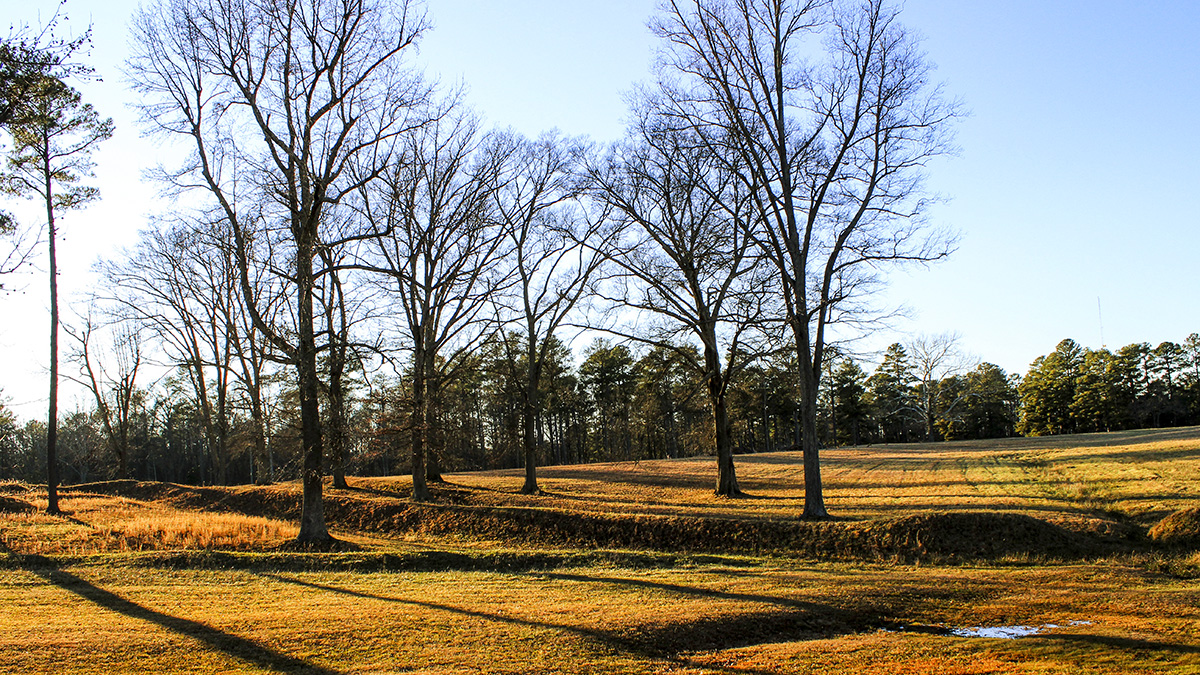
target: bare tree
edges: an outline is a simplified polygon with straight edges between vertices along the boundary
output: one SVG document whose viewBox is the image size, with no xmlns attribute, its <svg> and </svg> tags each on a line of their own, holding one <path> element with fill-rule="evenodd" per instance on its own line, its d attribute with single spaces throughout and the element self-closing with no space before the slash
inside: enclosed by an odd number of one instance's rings
<svg viewBox="0 0 1200 675">
<path fill-rule="evenodd" d="M 759 354 L 746 340 L 747 331 L 760 325 L 765 299 L 760 278 L 753 277 L 758 259 L 744 219 L 755 217 L 749 207 L 749 193 L 733 171 L 693 132 L 671 128 L 668 121 L 653 110 L 642 110 L 633 138 L 615 149 L 606 166 L 589 170 L 588 178 L 594 195 L 615 209 L 615 219 L 622 224 L 623 235 L 608 242 L 605 252 L 615 267 L 602 294 L 620 311 L 634 310 L 642 320 L 642 330 L 609 329 L 626 337 L 671 350 L 682 362 L 701 375 L 706 386 L 713 417 L 717 467 L 716 494 L 729 497 L 741 495 L 734 466 L 731 427 L 725 400 L 733 374 Z M 700 353 L 689 347 L 693 340 L 701 343 Z"/>
<path fill-rule="evenodd" d="M 202 187 L 215 201 L 234 233 L 244 306 L 258 331 L 295 367 L 300 402 L 304 492 L 298 543 L 328 543 L 322 503 L 322 442 L 314 303 L 318 246 L 331 244 L 321 231 L 344 197 L 376 179 L 387 164 L 390 140 L 424 123 L 420 113 L 429 89 L 401 63 L 428 25 L 414 2 L 385 3 L 377 0 L 164 0 L 142 11 L 134 20 L 136 52 L 129 64 L 130 75 L 145 101 L 141 109 L 152 130 L 187 138 L 194 148 L 193 162 L 164 176 L 178 188 Z M 294 333 L 269 322 L 255 302 L 257 298 L 250 281 L 250 238 L 266 224 L 281 223 L 290 246 L 285 255 L 291 267 L 286 277 L 293 288 Z"/>
<path fill-rule="evenodd" d="M 498 307 L 508 300 L 507 320 L 501 320 L 501 344 L 512 380 L 520 384 L 522 431 L 525 477 L 521 492 L 529 495 L 539 493 L 536 474 L 543 377 L 548 361 L 554 357 L 555 334 L 588 291 L 588 284 L 603 262 L 598 240 L 604 236 L 605 218 L 584 218 L 575 199 L 574 170 L 586 148 L 579 142 L 548 134 L 534 141 L 506 132 L 491 135 L 488 152 L 502 159 L 499 187 L 492 193 L 495 215 L 508 242 L 510 271 L 514 284 L 510 295 L 494 298 Z M 518 326 L 514 335 L 507 326 Z"/>
<path fill-rule="evenodd" d="M 8 129 L 12 142 L 8 160 L 8 171 L 0 175 L 0 189 L 10 194 L 38 199 L 45 208 L 49 259 L 50 333 L 50 374 L 47 437 L 48 467 L 48 513 L 59 513 L 57 489 L 58 346 L 59 326 L 57 245 L 59 236 L 57 217 L 62 211 L 79 208 L 98 197 L 98 189 L 78 184 L 81 179 L 92 175 L 91 155 L 99 143 L 111 137 L 113 130 L 112 119 L 102 120 L 90 104 L 82 103 L 80 94 L 59 79 L 43 74 L 26 92 Z"/>
<path fill-rule="evenodd" d="M 915 404 L 922 418 L 925 428 L 925 440 L 932 440 L 936 420 L 941 411 L 940 383 L 943 379 L 960 373 L 974 366 L 977 362 L 961 352 L 959 345 L 960 337 L 958 333 L 944 333 L 935 335 L 920 335 L 912 340 L 908 350 L 917 380 Z"/>
<path fill-rule="evenodd" d="M 39 242 L 27 233 L 21 231 L 15 219 L 8 213 L 0 211 L 0 239 L 10 239 L 4 246 L 4 251 L 0 256 L 0 277 L 15 272 L 30 260 L 34 254 Z M 6 291 L 4 284 L 0 282 L 0 291 Z"/>
<path fill-rule="evenodd" d="M 881 281 L 877 273 L 886 263 L 935 261 L 949 254 L 952 241 L 926 226 L 922 185 L 925 162 L 949 149 L 949 127 L 959 110 L 929 83 L 930 68 L 913 37 L 900 24 L 896 11 L 881 0 L 667 0 L 653 28 L 668 44 L 662 63 L 662 89 L 678 125 L 695 131 L 734 168 L 753 198 L 753 238 L 774 267 L 785 317 L 794 338 L 800 372 L 800 414 L 805 477 L 805 517 L 827 517 L 822 488 L 816 419 L 822 361 L 831 325 L 861 320 L 870 315 L 872 292 Z M 817 40 L 823 40 L 828 54 L 824 61 L 812 66 Z"/>
<path fill-rule="evenodd" d="M 320 304 L 327 338 L 324 352 L 323 371 L 327 375 L 323 384 L 327 403 L 326 413 L 328 434 L 329 462 L 335 488 L 348 489 L 345 473 L 351 433 L 348 407 L 354 384 L 354 371 L 361 371 L 367 354 L 381 354 L 384 350 L 381 341 L 360 342 L 354 335 L 359 325 L 386 319 L 373 313 L 377 307 L 381 315 L 391 309 L 378 302 L 371 303 L 374 287 L 353 278 L 355 264 L 350 253 L 341 246 L 321 246 L 318 250 L 324 265 L 319 287 Z"/>
<path fill-rule="evenodd" d="M 143 231 L 141 242 L 121 259 L 106 261 L 97 266 L 106 282 L 105 301 L 160 344 L 168 361 L 185 373 L 193 391 L 211 456 L 214 482 L 225 485 L 231 456 L 235 380 L 239 380 L 255 425 L 262 427 L 261 386 L 261 370 L 266 358 L 260 336 L 242 307 L 238 266 L 231 236 L 223 223 L 178 221 L 161 229 Z M 276 313 L 263 296 L 264 274 L 255 268 L 251 282 L 256 294 L 256 305 L 270 317 Z M 265 439 L 256 438 L 254 460 L 260 478 L 269 474 L 264 462 Z"/>
<path fill-rule="evenodd" d="M 64 329 L 74 341 L 77 349 L 73 356 L 80 369 L 80 376 L 68 378 L 83 385 L 92 393 L 110 451 L 117 461 L 119 478 L 129 478 L 129 461 L 132 450 L 131 437 L 138 410 L 143 404 L 144 392 L 137 387 L 137 380 L 143 361 L 141 338 L 136 329 L 128 324 L 114 325 L 113 341 L 109 350 L 111 358 L 107 367 L 95 352 L 95 339 L 97 326 L 89 312 L 79 330 Z"/>
<path fill-rule="evenodd" d="M 452 111 L 404 140 L 398 157 L 379 190 L 363 192 L 363 211 L 378 234 L 370 261 L 362 265 L 383 275 L 400 306 L 400 329 L 412 355 L 412 452 L 413 500 L 429 500 L 427 455 L 433 435 L 432 404 L 447 378 L 481 337 L 482 314 L 497 289 L 497 262 L 502 259 L 503 240 L 494 221 L 492 194 L 498 179 L 499 161 L 495 153 L 481 153 L 478 121 L 465 112 Z"/>
</svg>

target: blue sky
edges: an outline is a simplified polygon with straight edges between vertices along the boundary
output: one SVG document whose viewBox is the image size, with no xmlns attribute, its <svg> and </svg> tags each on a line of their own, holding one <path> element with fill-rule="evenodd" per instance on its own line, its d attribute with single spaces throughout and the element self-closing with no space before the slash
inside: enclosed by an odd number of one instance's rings
<svg viewBox="0 0 1200 675">
<path fill-rule="evenodd" d="M 879 348 L 919 333 L 959 332 L 967 352 L 1021 374 L 1031 361 L 1068 336 L 1091 348 L 1102 345 L 1097 298 L 1103 310 L 1103 340 L 1111 349 L 1132 342 L 1180 341 L 1200 329 L 1200 266 L 1194 261 L 1200 246 L 1200 124 L 1200 3 L 1164 0 L 1147 4 L 1105 0 L 1012 0 L 1008 2 L 907 0 L 903 14 L 906 25 L 925 37 L 924 46 L 949 94 L 961 98 L 971 115 L 960 122 L 957 140 L 962 152 L 931 165 L 929 187 L 948 200 L 933 212 L 934 221 L 959 229 L 960 249 L 944 264 L 894 272 L 884 304 L 908 306 L 910 317 L 863 343 Z M 467 98 L 489 123 L 533 135 L 553 127 L 604 142 L 618 138 L 624 126 L 624 91 L 647 77 L 655 43 L 645 27 L 654 0 L 473 2 L 468 0 L 430 0 L 428 8 L 435 25 L 421 48 L 419 60 L 432 75 L 468 86 Z M 101 203 L 65 218 L 63 285 L 68 293 L 86 294 L 91 262 L 131 244 L 156 210 L 155 187 L 140 178 L 156 157 L 174 151 L 140 138 L 119 69 L 126 55 L 126 23 L 136 3 L 123 0 L 72 0 L 68 6 L 74 28 L 94 24 L 95 46 L 91 57 L 104 81 L 84 84 L 85 99 L 116 119 L 118 132 L 97 157 Z M 0 297 L 6 316 L 20 318 L 0 324 L 0 386 L 23 417 L 39 415 L 44 403 L 46 298 L 44 270 L 5 283 L 25 287 L 25 293 Z M 4 12 L 10 21 L 35 23 L 56 4 L 38 0 Z"/>
</svg>

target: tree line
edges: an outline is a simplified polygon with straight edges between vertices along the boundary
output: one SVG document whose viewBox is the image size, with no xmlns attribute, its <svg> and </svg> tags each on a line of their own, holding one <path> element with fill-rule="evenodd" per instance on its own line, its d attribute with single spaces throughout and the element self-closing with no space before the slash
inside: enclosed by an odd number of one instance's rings
<svg viewBox="0 0 1200 675">
<path fill-rule="evenodd" d="M 816 422 L 823 447 L 1044 435 L 1200 424 L 1200 334 L 1191 334 L 1183 343 L 1132 344 L 1115 351 L 1087 349 L 1068 339 L 1034 362 L 1023 376 L 960 356 L 954 336 L 921 337 L 888 347 L 873 372 L 867 373 L 855 358 L 832 354 Z M 296 395 L 280 367 L 271 375 L 261 403 L 268 414 L 257 422 L 245 390 L 225 395 L 225 412 L 206 415 L 183 367 L 156 387 L 126 386 L 109 379 L 101 400 L 60 420 L 60 470 L 66 482 L 79 483 L 120 477 L 197 484 L 265 483 L 298 478 L 303 467 Z M 712 455 L 712 409 L 704 401 L 704 380 L 671 349 L 659 346 L 639 350 L 598 337 L 577 357 L 557 338 L 548 346 L 538 398 L 543 402 L 533 430 L 535 466 Z M 435 421 L 425 477 L 439 481 L 439 472 L 523 468 L 528 458 L 523 429 L 522 368 L 515 369 L 507 354 L 520 348 L 517 338 L 506 347 L 493 340 L 485 342 L 428 410 Z M 345 401 L 344 456 L 326 458 L 325 475 L 393 475 L 411 472 L 412 404 L 407 371 L 373 378 L 360 362 L 352 366 Z M 794 365 L 785 359 L 764 357 L 741 369 L 731 382 L 728 396 L 734 454 L 799 449 L 798 386 Z M 45 422 L 20 420 L 0 406 L 0 480 L 38 481 L 45 473 Z M 223 418 L 221 434 L 210 428 L 214 417 Z M 328 411 L 322 422 L 328 436 L 332 422 Z"/>
<path fill-rule="evenodd" d="M 716 493 L 736 497 L 735 449 L 797 447 L 804 457 L 806 517 L 825 517 L 819 454 L 847 406 L 823 380 L 840 368 L 833 337 L 871 328 L 881 309 L 872 303 L 888 266 L 934 262 L 951 254 L 955 235 L 928 223 L 925 166 L 949 150 L 960 105 L 932 81 L 931 66 L 894 6 L 882 0 L 670 0 L 649 22 L 663 44 L 650 82 L 632 92 L 627 136 L 606 146 L 549 132 L 536 138 L 485 126 L 457 92 L 428 80 L 410 61 L 430 22 L 416 0 L 160 0 L 143 6 L 134 17 L 127 73 L 147 132 L 186 153 L 158 167 L 157 176 L 177 207 L 152 221 L 128 254 L 100 264 L 94 298 L 65 329 L 73 377 L 92 391 L 96 410 L 64 418 L 63 439 L 98 435 L 107 466 L 77 464 L 72 480 L 102 473 L 216 482 L 297 476 L 304 486 L 299 540 L 327 541 L 321 497 L 327 471 L 341 487 L 347 472 L 410 472 L 415 500 L 429 499 L 428 483 L 448 468 L 524 465 L 523 492 L 538 493 L 536 467 L 547 462 L 708 453 L 716 455 Z M 28 165 L 44 190 L 9 182 L 12 192 L 45 200 L 53 244 L 55 209 L 96 197 L 93 189 L 66 205 L 50 191 L 90 177 L 89 151 L 111 133 L 111 126 L 87 108 L 89 123 L 55 142 L 28 143 L 40 159 L 79 158 L 61 168 L 46 160 Z M 53 99 L 33 88 L 11 93 L 22 112 L 3 126 L 13 139 L 63 131 L 79 96 Z M 52 503 L 58 466 L 57 347 L 52 347 L 51 408 L 44 437 Z M 69 71 L 53 60 L 26 63 L 31 78 L 66 93 Z M 583 327 L 606 335 L 573 366 L 561 340 Z M 168 378 L 152 387 L 147 375 L 164 369 Z M 52 308 L 51 344 L 58 340 L 57 311 Z M 867 432 L 848 417 L 838 429 Z M 27 446 L 42 437 L 27 425 Z"/>
</svg>

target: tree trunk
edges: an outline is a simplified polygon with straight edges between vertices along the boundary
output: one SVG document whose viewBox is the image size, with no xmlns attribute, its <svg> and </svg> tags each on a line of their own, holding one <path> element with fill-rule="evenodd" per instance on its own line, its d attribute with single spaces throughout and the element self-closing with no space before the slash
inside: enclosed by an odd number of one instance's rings
<svg viewBox="0 0 1200 675">
<path fill-rule="evenodd" d="M 255 485 L 269 485 L 273 480 L 266 434 L 266 422 L 260 398 L 256 395 L 252 395 L 251 406 L 251 414 L 254 431 L 254 451 Z"/>
<path fill-rule="evenodd" d="M 333 477 L 333 487 L 339 489 L 348 489 L 345 476 L 347 424 L 345 410 L 345 395 L 342 383 L 345 357 L 343 344 L 331 345 L 328 399 L 329 436 L 331 473 Z"/>
<path fill-rule="evenodd" d="M 717 457 L 718 472 L 716 490 L 717 496 L 734 497 L 742 495 L 736 476 L 734 465 L 731 429 L 726 406 L 726 389 L 720 362 L 720 355 L 716 348 L 715 341 L 705 345 L 705 364 L 707 372 L 710 401 L 713 409 L 714 433 Z"/>
<path fill-rule="evenodd" d="M 347 489 L 345 468 L 346 458 L 346 425 L 344 403 L 344 396 L 339 377 L 335 378 L 331 376 L 329 395 L 329 426 L 331 465 L 333 480 L 333 487 L 339 489 Z"/>
<path fill-rule="evenodd" d="M 303 469 L 302 478 L 303 495 L 300 528 L 297 541 L 303 544 L 323 544 L 331 540 L 324 518 L 322 496 L 323 487 L 321 421 L 319 407 L 319 388 L 316 361 L 316 345 L 313 312 L 312 236 L 308 241 L 299 242 L 297 255 L 298 317 L 297 362 L 302 434 Z"/>
<path fill-rule="evenodd" d="M 444 483 L 440 458 L 446 446 L 444 433 L 439 424 L 439 418 L 441 394 L 438 381 L 431 376 L 427 379 L 425 435 L 425 475 L 427 483 Z"/>
<path fill-rule="evenodd" d="M 823 489 L 820 471 L 819 442 L 817 432 L 817 397 L 818 381 L 809 368 L 802 365 L 800 374 L 801 394 L 800 401 L 802 445 L 805 487 L 805 503 L 802 517 L 808 519 L 822 519 L 828 517 L 823 498 Z"/>
<path fill-rule="evenodd" d="M 54 216 L 49 167 L 47 163 L 46 172 L 46 202 L 49 237 L 49 261 L 51 326 L 50 333 L 50 377 L 47 434 L 47 481 L 48 497 L 47 514 L 61 514 L 58 499 L 57 428 L 58 378 L 58 335 L 59 319 L 57 285 L 56 228 Z"/>
<path fill-rule="evenodd" d="M 430 501 L 430 495 L 426 480 L 426 458 L 425 445 L 428 415 L 427 404 L 425 350 L 418 346 L 414 351 L 413 395 L 411 429 L 411 472 L 413 486 L 411 500 L 419 502 Z"/>
<path fill-rule="evenodd" d="M 523 445 L 525 464 L 525 478 L 521 494 L 538 494 L 540 490 L 536 479 L 537 459 L 537 441 L 539 436 L 536 427 L 536 418 L 538 411 L 538 391 L 540 386 L 541 364 L 538 355 L 534 325 L 531 320 L 527 326 L 526 343 L 526 376 L 525 380 L 522 411 Z M 550 340 L 550 335 L 543 339 Z"/>
<path fill-rule="evenodd" d="M 535 432 L 535 417 L 536 413 L 533 401 L 529 399 L 529 392 L 527 392 L 526 399 L 522 408 L 523 444 L 525 464 L 525 478 L 521 494 L 536 494 L 540 492 L 536 476 L 536 444 L 537 436 Z"/>
</svg>

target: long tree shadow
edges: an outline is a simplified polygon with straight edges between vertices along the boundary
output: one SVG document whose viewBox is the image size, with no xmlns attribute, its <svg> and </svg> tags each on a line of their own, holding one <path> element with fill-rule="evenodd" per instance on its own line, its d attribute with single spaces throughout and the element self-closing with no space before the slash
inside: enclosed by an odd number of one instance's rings
<svg viewBox="0 0 1200 675">
<path fill-rule="evenodd" d="M 851 613 L 827 605 L 769 597 L 716 592 L 682 586 L 649 582 L 643 585 L 679 592 L 774 604 L 780 608 L 757 612 L 712 616 L 680 621 L 666 620 L 632 626 L 619 630 L 608 630 L 504 615 L 409 598 L 393 597 L 317 583 L 271 573 L 260 573 L 265 577 L 284 583 L 370 600 L 394 603 L 523 627 L 544 629 L 572 634 L 603 646 L 650 659 L 664 660 L 677 665 L 691 665 L 687 653 L 726 649 L 782 640 L 816 639 L 857 632 L 867 626 L 881 623 L 865 616 L 852 617 Z M 705 668 L 719 672 L 774 675 L 777 671 L 742 668 L 725 668 L 706 664 Z M 550 574 L 545 577 L 616 583 L 625 583 L 630 580 L 581 577 Z"/>
<path fill-rule="evenodd" d="M 650 588 L 685 595 L 755 602 L 808 611 L 816 611 L 845 613 L 827 605 L 782 597 L 753 594 L 747 594 L 654 581 L 616 577 L 596 576 L 556 572 L 536 572 L 536 576 L 559 580 L 586 583 L 599 583 L 640 588 Z"/>
<path fill-rule="evenodd" d="M 40 556 L 20 555 L 25 570 L 42 578 L 49 583 L 109 610 L 132 618 L 150 622 L 183 636 L 197 640 L 215 650 L 259 667 L 285 673 L 303 673 L 311 675 L 340 675 L 339 671 L 320 666 L 292 656 L 275 651 L 255 641 L 221 630 L 200 622 L 167 614 L 135 603 L 70 572 L 58 568 L 52 559 Z M 1 542 L 0 552 L 11 553 Z"/>
<path fill-rule="evenodd" d="M 1131 651 L 1166 652 L 1173 652 L 1179 654 L 1200 654 L 1200 646 L 1148 640 L 1091 634 L 1065 633 L 1059 634 L 1050 633 L 1037 635 L 1037 639 L 1070 643 L 1081 643 L 1106 646 L 1110 648 Z"/>
</svg>

